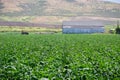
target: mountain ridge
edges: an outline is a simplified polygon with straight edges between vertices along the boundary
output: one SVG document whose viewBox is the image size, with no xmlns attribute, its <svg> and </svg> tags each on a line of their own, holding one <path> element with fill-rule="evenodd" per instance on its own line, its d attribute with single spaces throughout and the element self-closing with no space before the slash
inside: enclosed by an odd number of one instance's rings
<svg viewBox="0 0 120 80">
<path fill-rule="evenodd" d="M 114 20 L 120 20 L 120 4 L 116 3 L 108 2 L 110 1 L 96 0 L 34 0 L 36 1 L 32 0 L 0 0 L 0 20 L 9 21 L 9 20 L 16 21 L 16 19 L 23 19 L 21 20 L 17 20 L 19 21 L 36 22 L 42 22 L 42 20 L 45 20 L 45 22 L 49 22 L 50 20 L 54 22 L 55 19 L 58 23 L 64 20 L 69 20 L 73 19 L 71 17 L 75 17 L 74 20 L 77 17 L 83 16 L 96 17 L 113 18 L 117 18 Z M 63 17 L 61 18 L 59 20 L 59 17 Z M 70 19 L 67 18 L 69 18 L 70 16 Z M 10 18 L 12 19 L 7 19 Z"/>
<path fill-rule="evenodd" d="M 111 3 L 107 1 L 97 0 L 83 0 L 85 1 L 81 0 L 35 0 L 37 1 L 31 0 L 23 0 L 25 1 L 17 0 L 0 0 L 1 4 L 3 4 L 3 8 L 0 8 L 1 10 L 1 15 L 2 13 L 9 16 L 10 14 L 14 16 L 14 15 L 17 16 L 26 15 L 33 16 L 35 15 L 42 16 L 46 15 L 45 16 L 73 16 L 90 15 L 90 16 L 94 15 L 107 16 L 109 15 L 106 15 L 108 11 L 110 15 L 111 16 L 115 16 L 115 14 L 116 14 L 120 13 L 119 11 L 120 9 L 120 4 Z M 120 17 L 118 14 L 117 16 Z"/>
</svg>

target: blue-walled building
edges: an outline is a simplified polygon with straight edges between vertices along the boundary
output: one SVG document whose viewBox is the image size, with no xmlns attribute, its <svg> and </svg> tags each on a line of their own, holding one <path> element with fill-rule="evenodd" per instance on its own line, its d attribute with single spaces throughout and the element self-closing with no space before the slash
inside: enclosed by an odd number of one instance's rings
<svg viewBox="0 0 120 80">
<path fill-rule="evenodd" d="M 78 21 L 80 22 L 76 21 L 64 21 L 62 25 L 62 32 L 66 34 L 80 34 L 84 33 L 82 34 L 93 33 L 103 33 L 104 31 L 104 25 L 102 23 L 94 21 Z"/>
</svg>

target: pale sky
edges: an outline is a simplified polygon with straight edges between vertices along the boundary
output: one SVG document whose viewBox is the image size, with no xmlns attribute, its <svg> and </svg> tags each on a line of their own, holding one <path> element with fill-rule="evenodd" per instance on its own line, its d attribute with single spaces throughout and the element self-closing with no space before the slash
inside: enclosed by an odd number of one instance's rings
<svg viewBox="0 0 120 80">
<path fill-rule="evenodd" d="M 103 0 L 105 1 L 109 1 L 113 2 L 120 3 L 120 0 Z"/>
</svg>

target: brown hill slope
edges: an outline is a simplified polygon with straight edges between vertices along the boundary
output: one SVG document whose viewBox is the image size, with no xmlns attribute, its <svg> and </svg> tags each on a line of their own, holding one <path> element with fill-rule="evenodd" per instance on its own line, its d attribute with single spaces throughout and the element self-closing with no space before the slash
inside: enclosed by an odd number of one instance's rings
<svg viewBox="0 0 120 80">
<path fill-rule="evenodd" d="M 15 21 L 20 22 L 18 21 L 26 22 L 39 23 L 56 24 L 60 24 L 63 22 L 61 21 L 71 20 L 75 20 L 92 19 L 97 20 L 97 19 L 105 21 L 115 21 L 120 20 L 120 4 L 110 2 L 99 0 L 0 0 L 0 21 Z"/>
<path fill-rule="evenodd" d="M 27 15 L 32 16 L 36 15 L 41 16 L 45 15 L 49 16 L 53 15 L 51 16 L 79 16 L 84 15 L 97 16 L 95 15 L 99 16 L 120 17 L 119 15 L 120 11 L 120 4 L 117 4 L 103 1 L 99 0 L 0 0 L 0 3 L 3 4 L 1 10 L 0 14 L 1 13 L 3 15 L 16 16 L 20 16 Z"/>
</svg>

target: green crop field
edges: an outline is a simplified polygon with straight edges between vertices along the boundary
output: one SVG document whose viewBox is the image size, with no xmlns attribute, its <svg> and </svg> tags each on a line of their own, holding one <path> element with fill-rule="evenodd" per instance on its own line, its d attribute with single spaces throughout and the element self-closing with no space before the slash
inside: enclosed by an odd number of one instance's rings
<svg viewBox="0 0 120 80">
<path fill-rule="evenodd" d="M 19 33 L 0 33 L 0 80 L 120 80 L 120 35 L 114 35 L 116 34 L 111 35 L 101 34 L 82 34 L 84 35 L 78 34 L 38 34 L 22 35 Z"/>
</svg>

